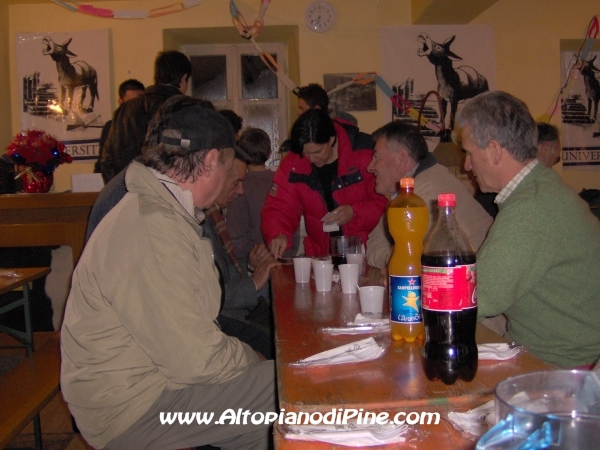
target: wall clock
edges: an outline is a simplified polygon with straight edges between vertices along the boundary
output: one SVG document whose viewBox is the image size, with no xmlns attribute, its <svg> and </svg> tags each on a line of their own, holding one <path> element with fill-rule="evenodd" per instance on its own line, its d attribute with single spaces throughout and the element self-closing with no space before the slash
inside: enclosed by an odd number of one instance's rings
<svg viewBox="0 0 600 450">
<path fill-rule="evenodd" d="M 334 8 L 329 2 L 322 0 L 316 0 L 307 5 L 304 12 L 304 20 L 307 27 L 313 31 L 318 32 L 325 32 L 329 30 L 334 26 L 336 19 L 336 13 Z"/>
</svg>

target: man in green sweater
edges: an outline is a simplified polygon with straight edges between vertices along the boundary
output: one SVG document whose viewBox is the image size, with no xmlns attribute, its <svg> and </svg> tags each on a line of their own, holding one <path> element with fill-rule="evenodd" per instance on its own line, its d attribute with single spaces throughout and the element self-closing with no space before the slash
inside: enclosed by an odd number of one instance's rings
<svg viewBox="0 0 600 450">
<path fill-rule="evenodd" d="M 600 355 L 600 223 L 590 212 L 588 206 L 565 184 L 557 173 L 536 160 L 536 125 L 525 104 L 509 94 L 502 92 L 488 92 L 473 98 L 461 110 L 457 123 L 466 157 L 465 169 L 473 171 L 483 192 L 499 192 L 494 201 L 499 205 L 499 212 L 486 239 L 477 253 L 479 319 L 504 313 L 508 320 L 508 331 L 515 341 L 546 362 L 567 368 L 593 364 Z"/>
</svg>

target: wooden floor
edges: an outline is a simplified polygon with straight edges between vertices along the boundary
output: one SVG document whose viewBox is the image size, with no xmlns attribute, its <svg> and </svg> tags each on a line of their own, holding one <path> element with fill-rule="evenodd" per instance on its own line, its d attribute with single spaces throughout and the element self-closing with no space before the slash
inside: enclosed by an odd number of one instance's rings
<svg viewBox="0 0 600 450">
<path fill-rule="evenodd" d="M 80 434 L 74 433 L 71 423 L 71 416 L 60 392 L 41 412 L 41 424 L 43 436 L 43 444 L 45 450 L 86 450 L 93 448 L 88 446 Z M 33 435 L 33 425 L 30 423 L 7 447 L 13 449 L 24 448 L 32 448 L 34 440 Z M 13 355 L 24 354 L 24 350 L 18 349 L 0 349 L 0 357 L 4 356 Z M 34 341 L 36 346 L 40 346 L 49 336 L 45 333 L 34 333 Z M 0 332 L 0 345 L 12 345 L 16 342 Z"/>
</svg>

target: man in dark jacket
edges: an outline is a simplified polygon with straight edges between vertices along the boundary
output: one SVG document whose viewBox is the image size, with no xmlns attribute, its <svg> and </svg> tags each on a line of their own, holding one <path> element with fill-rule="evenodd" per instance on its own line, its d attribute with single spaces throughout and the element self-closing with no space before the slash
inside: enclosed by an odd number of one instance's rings
<svg viewBox="0 0 600 450">
<path fill-rule="evenodd" d="M 115 113 L 112 124 L 102 151 L 102 159 L 100 163 L 100 170 L 105 183 L 106 183 L 122 170 L 137 156 L 141 153 L 149 121 L 161 105 L 169 98 L 186 92 L 192 71 L 191 63 L 185 55 L 177 51 L 165 51 L 158 54 L 155 63 L 155 84 L 146 88 L 143 94 L 138 97 L 123 103 Z"/>
</svg>

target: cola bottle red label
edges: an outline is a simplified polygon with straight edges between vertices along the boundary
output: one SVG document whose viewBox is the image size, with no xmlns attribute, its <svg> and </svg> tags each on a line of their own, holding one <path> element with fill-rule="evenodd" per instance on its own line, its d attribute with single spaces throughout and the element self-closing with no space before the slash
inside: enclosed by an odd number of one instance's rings
<svg viewBox="0 0 600 450">
<path fill-rule="evenodd" d="M 477 306 L 476 275 L 476 264 L 469 264 L 465 265 L 458 265 L 454 267 L 435 267 L 422 265 L 422 278 L 423 282 L 422 293 L 422 307 L 430 310 L 441 311 L 459 311 Z"/>
<path fill-rule="evenodd" d="M 456 253 L 449 255 L 445 252 L 422 254 L 422 311 L 426 335 L 425 344 L 422 350 L 423 366 L 427 378 L 432 381 L 439 379 L 446 384 L 454 384 L 458 378 L 470 382 L 476 374 L 478 363 L 478 357 L 475 333 L 477 317 L 476 270 L 475 253 Z"/>
</svg>

